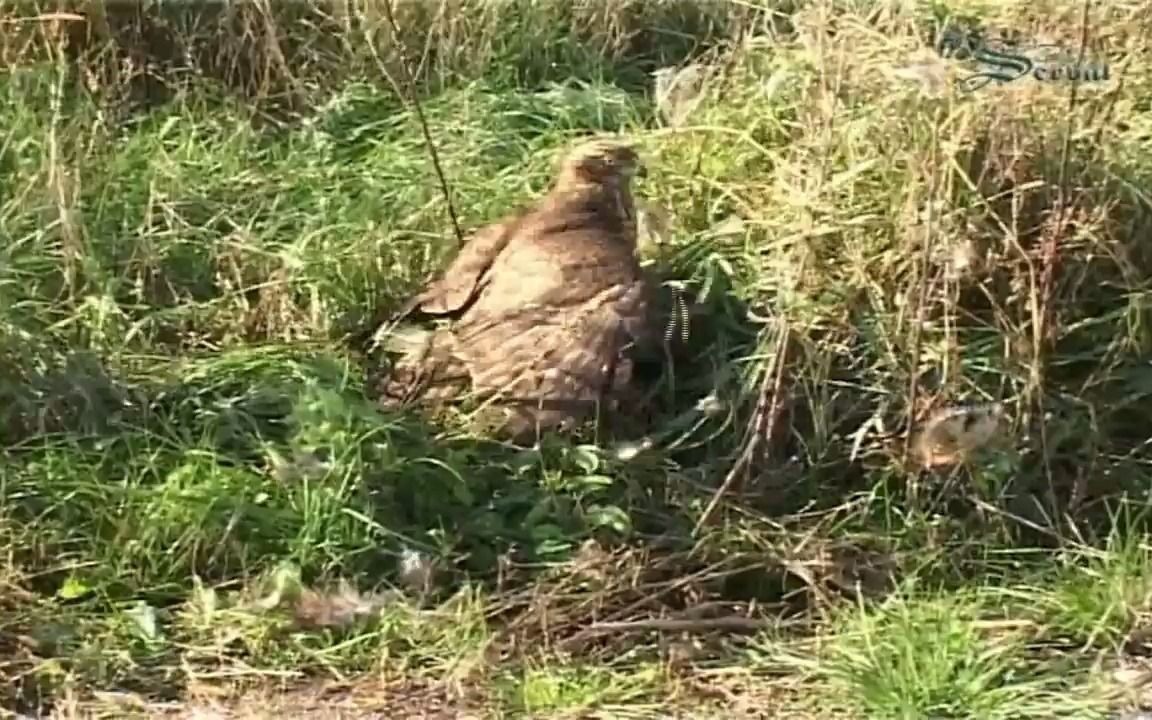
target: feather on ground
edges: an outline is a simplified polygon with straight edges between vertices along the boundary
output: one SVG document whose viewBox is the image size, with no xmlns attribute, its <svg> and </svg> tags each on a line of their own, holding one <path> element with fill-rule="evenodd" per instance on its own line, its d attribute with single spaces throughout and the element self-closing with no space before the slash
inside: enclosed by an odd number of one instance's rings
<svg viewBox="0 0 1152 720">
<path fill-rule="evenodd" d="M 397 319 L 408 316 L 452 321 L 450 327 L 403 340 L 405 353 L 377 389 L 384 405 L 451 402 L 470 390 L 486 402 L 481 421 L 495 431 L 522 440 L 544 430 L 569 426 L 593 415 L 600 404 L 624 394 L 631 380 L 630 353 L 635 345 L 650 346 L 660 334 L 650 314 L 652 288 L 637 259 L 636 211 L 631 188 L 632 177 L 644 170 L 633 148 L 623 141 L 597 140 L 581 144 L 564 156 L 551 191 L 534 205 L 474 232 L 445 272 L 404 305 Z"/>
</svg>

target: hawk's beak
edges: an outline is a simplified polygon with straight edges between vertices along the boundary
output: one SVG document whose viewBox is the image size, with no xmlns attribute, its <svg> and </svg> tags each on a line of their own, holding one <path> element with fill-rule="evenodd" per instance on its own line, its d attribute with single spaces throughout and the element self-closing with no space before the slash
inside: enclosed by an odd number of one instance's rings
<svg viewBox="0 0 1152 720">
<path fill-rule="evenodd" d="M 648 177 L 648 171 L 646 165 L 642 164 L 637 164 L 634 174 L 636 178 L 643 179 Z"/>
</svg>

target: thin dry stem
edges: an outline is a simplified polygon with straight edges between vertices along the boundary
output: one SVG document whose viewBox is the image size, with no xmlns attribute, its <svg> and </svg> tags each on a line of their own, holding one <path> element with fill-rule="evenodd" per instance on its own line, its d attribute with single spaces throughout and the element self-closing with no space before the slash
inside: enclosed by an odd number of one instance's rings
<svg viewBox="0 0 1152 720">
<path fill-rule="evenodd" d="M 392 0 L 385 0 L 381 3 L 387 21 L 392 31 L 393 41 L 397 43 L 400 70 L 404 75 L 403 84 L 389 73 L 376 48 L 376 40 L 374 36 L 369 39 L 368 46 L 379 69 L 401 98 L 413 111 L 420 127 L 433 168 L 446 203 L 446 207 L 457 242 L 458 247 L 464 245 L 464 237 L 453 202 L 451 190 L 442 168 L 437 150 L 415 84 L 415 78 L 404 52 L 400 28 L 395 18 L 392 6 Z"/>
</svg>

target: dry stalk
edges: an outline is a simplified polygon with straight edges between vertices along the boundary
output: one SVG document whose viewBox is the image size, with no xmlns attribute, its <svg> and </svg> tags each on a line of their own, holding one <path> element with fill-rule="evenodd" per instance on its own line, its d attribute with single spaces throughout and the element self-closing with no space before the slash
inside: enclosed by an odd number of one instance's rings
<svg viewBox="0 0 1152 720">
<path fill-rule="evenodd" d="M 742 442 L 743 449 L 696 523 L 692 534 L 698 536 L 702 529 L 711 519 L 722 500 L 732 489 L 738 480 L 753 463 L 763 441 L 774 436 L 775 428 L 783 406 L 782 399 L 785 374 L 790 346 L 790 328 L 782 317 L 772 368 L 765 370 L 758 392 L 757 405 Z"/>
<path fill-rule="evenodd" d="M 389 72 L 376 47 L 374 32 L 370 33 L 369 42 L 366 43 L 378 68 L 404 102 L 413 110 L 421 130 L 440 188 L 445 200 L 450 220 L 459 246 L 464 245 L 464 238 L 452 198 L 451 190 L 443 171 L 435 144 L 415 86 L 415 78 L 405 55 L 404 45 L 400 40 L 401 30 L 395 18 L 391 0 L 380 3 L 390 27 L 393 41 L 399 56 L 399 68 L 404 77 L 402 83 Z"/>
<path fill-rule="evenodd" d="M 930 182 L 927 190 L 925 206 L 926 210 L 924 237 L 919 260 L 919 275 L 914 307 L 915 311 L 908 352 L 910 366 L 907 404 L 908 412 L 907 423 L 909 430 L 905 436 L 901 461 L 907 467 L 914 452 L 914 434 L 911 429 L 915 421 L 915 410 L 919 397 L 920 357 L 922 342 L 922 332 L 929 306 L 929 300 L 936 282 L 928 280 L 932 254 L 935 248 L 934 239 L 937 229 L 936 211 L 938 190 L 934 182 Z M 941 124 L 938 116 L 933 128 L 931 166 L 938 166 L 940 149 L 939 129 Z M 914 482 L 910 488 L 915 500 L 917 487 Z"/>
<path fill-rule="evenodd" d="M 40 28 L 55 65 L 56 73 L 50 96 L 51 123 L 48 130 L 47 143 L 48 147 L 46 183 L 51 194 L 61 235 L 61 247 L 64 260 L 64 273 L 69 293 L 73 298 L 77 295 L 82 282 L 81 269 L 85 243 L 83 225 L 77 222 L 78 168 L 75 175 L 71 175 L 65 164 L 64 153 L 61 147 L 61 128 L 65 121 L 63 106 L 69 75 L 65 45 L 67 41 L 63 23 L 73 19 L 65 14 L 56 14 Z"/>
<path fill-rule="evenodd" d="M 1049 226 L 1048 231 L 1042 241 L 1041 254 L 1041 271 L 1038 287 L 1034 289 L 1036 314 L 1033 324 L 1034 380 L 1038 389 L 1043 380 L 1044 349 L 1047 338 L 1054 336 L 1054 331 L 1050 328 L 1053 287 L 1059 256 L 1059 239 L 1067 229 L 1074 200 L 1070 196 L 1067 179 L 1072 137 L 1075 130 L 1075 110 L 1080 88 L 1080 77 L 1075 75 L 1069 96 L 1068 105 L 1068 116 L 1065 124 L 1057 182 L 1057 218 L 1055 224 Z M 1054 488 L 1055 482 L 1051 466 L 1046 423 L 1040 422 L 1039 427 L 1039 436 L 1043 466 L 1050 490 Z M 1081 13 L 1080 36 L 1077 64 L 1082 65 L 1087 49 L 1090 0 L 1084 0 Z M 1042 418 L 1045 412 L 1043 394 L 1036 391 L 1037 415 Z"/>
<path fill-rule="evenodd" d="M 32 17 L 0 18 L 0 25 L 17 25 L 29 23 L 66 21 L 79 22 L 84 22 L 88 19 L 83 15 L 65 12 L 52 12 L 50 13 L 43 13 Z"/>
</svg>

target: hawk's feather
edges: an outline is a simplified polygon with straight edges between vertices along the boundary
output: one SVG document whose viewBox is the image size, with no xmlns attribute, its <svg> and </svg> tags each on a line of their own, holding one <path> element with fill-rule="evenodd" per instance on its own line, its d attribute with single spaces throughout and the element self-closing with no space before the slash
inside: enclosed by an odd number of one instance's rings
<svg viewBox="0 0 1152 720">
<path fill-rule="evenodd" d="M 535 205 L 475 232 L 447 270 L 405 306 L 405 311 L 450 317 L 454 322 L 449 330 L 436 331 L 436 342 L 399 360 L 381 390 L 384 397 L 444 401 L 471 390 L 486 402 L 485 421 L 507 434 L 523 439 L 535 431 L 571 425 L 593 415 L 597 407 L 630 382 L 629 349 L 634 342 L 650 342 L 654 332 L 650 306 L 650 286 L 636 256 L 637 234 L 630 180 L 639 162 L 628 145 L 600 141 L 580 146 L 566 157 L 551 191 Z"/>
</svg>

